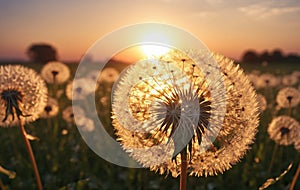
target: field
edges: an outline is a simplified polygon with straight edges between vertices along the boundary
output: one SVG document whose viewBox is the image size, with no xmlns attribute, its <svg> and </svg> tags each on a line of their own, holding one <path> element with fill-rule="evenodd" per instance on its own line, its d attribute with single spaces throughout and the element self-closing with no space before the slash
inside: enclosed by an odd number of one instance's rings
<svg viewBox="0 0 300 190">
<path fill-rule="evenodd" d="M 25 126 L 27 132 L 38 139 L 31 141 L 32 147 L 40 173 L 44 189 L 75 190 L 91 189 L 115 190 L 134 189 L 138 190 L 179 189 L 179 178 L 174 178 L 170 175 L 160 175 L 146 169 L 136 169 L 117 166 L 101 158 L 87 146 L 75 125 L 64 120 L 62 114 L 63 110 L 68 106 L 72 105 L 72 101 L 68 99 L 65 93 L 67 82 L 54 89 L 52 85 L 48 84 L 49 93 L 58 91 L 62 94 L 58 97 L 59 111 L 56 116 L 49 118 L 41 118 Z M 275 86 L 257 88 L 257 92 L 264 95 L 267 101 L 267 107 L 260 115 L 259 131 L 256 136 L 255 142 L 242 160 L 227 171 L 216 176 L 206 177 L 197 177 L 189 176 L 187 182 L 187 189 L 192 190 L 205 189 L 209 190 L 226 189 L 257 189 L 261 186 L 270 178 L 276 178 L 286 170 L 292 162 L 292 168 L 280 179 L 266 189 L 287 189 L 291 182 L 300 162 L 300 157 L 293 145 L 285 146 L 277 145 L 269 136 L 267 132 L 268 125 L 276 116 L 289 114 L 299 122 L 300 118 L 300 105 L 290 109 L 276 109 L 276 96 L 279 90 L 284 87 L 282 82 Z M 8 190 L 23 189 L 36 189 L 34 174 L 18 127 L 0 127 L 1 148 L 0 153 L 0 165 L 5 168 L 16 173 L 15 178 L 10 179 L 7 175 L 0 173 L 0 188 Z M 271 63 L 265 66 L 241 63 L 240 66 L 248 73 L 256 74 L 259 80 L 259 76 L 266 73 L 270 73 L 278 79 L 288 75 L 295 71 L 300 71 L 300 64 Z M 107 132 L 114 137 L 114 131 L 110 119 L 110 107 L 106 105 L 106 110 L 99 110 L 98 114 L 102 121 L 107 123 Z M 110 98 L 111 84 L 106 83 L 100 84 L 99 88 L 101 92 L 97 94 L 96 101 L 104 97 Z M 33 63 L 21 63 L 40 72 L 42 65 Z M 67 64 L 71 72 L 70 82 L 75 75 L 77 64 Z M 110 64 L 118 70 L 123 70 L 124 65 Z M 300 178 L 299 178 L 294 189 L 300 189 Z M 296 84 L 289 85 L 299 89 L 300 80 Z"/>
</svg>

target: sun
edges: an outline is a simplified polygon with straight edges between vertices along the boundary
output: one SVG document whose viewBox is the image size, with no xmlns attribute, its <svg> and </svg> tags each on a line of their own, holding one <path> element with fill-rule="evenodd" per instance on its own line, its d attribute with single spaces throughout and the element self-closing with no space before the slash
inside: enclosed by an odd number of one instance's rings
<svg viewBox="0 0 300 190">
<path fill-rule="evenodd" d="M 147 57 L 151 57 L 160 56 L 164 54 L 165 54 L 170 51 L 170 48 L 164 46 L 158 45 L 147 44 L 145 45 L 141 45 L 141 47 L 140 47 L 142 51 L 142 53 L 146 55 Z"/>
</svg>

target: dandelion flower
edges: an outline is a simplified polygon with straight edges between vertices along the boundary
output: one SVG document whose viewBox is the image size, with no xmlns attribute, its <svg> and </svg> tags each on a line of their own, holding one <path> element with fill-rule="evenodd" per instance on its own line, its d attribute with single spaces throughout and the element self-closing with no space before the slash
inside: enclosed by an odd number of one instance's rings
<svg viewBox="0 0 300 190">
<path fill-rule="evenodd" d="M 270 137 L 273 140 L 277 143 L 281 145 L 290 145 L 298 141 L 298 134 L 300 130 L 300 126 L 299 124 L 295 119 L 288 116 L 281 116 L 274 118 L 270 124 L 267 130 Z"/>
<path fill-rule="evenodd" d="M 42 112 L 40 116 L 43 118 L 51 118 L 57 115 L 59 111 L 59 105 L 57 100 L 51 97 L 48 97 L 48 100 L 46 106 L 44 107 L 44 111 Z"/>
<path fill-rule="evenodd" d="M 65 82 L 69 79 L 70 75 L 70 70 L 68 66 L 63 63 L 55 61 L 51 61 L 53 62 L 48 62 L 48 63 L 44 65 L 41 71 L 41 75 L 44 80 L 48 83 L 51 84 L 55 83 L 57 84 L 61 84 Z"/>
<path fill-rule="evenodd" d="M 0 66 L 0 126 L 9 126 L 18 125 L 18 118 L 22 117 L 24 123 L 32 122 L 38 118 L 40 114 L 43 110 L 47 100 L 47 89 L 44 81 L 34 70 L 18 65 L 6 65 L 4 66 Z"/>
<path fill-rule="evenodd" d="M 182 162 L 182 156 L 186 155 L 188 162 L 187 170 L 190 175 L 201 176 L 216 175 L 223 172 L 239 161 L 250 147 L 257 130 L 258 120 L 258 106 L 255 92 L 249 81 L 241 69 L 233 64 L 233 61 L 220 55 L 213 56 L 194 51 L 180 52 L 174 51 L 156 60 L 148 60 L 139 62 L 131 66 L 120 75 L 113 92 L 112 107 L 112 114 L 113 124 L 116 130 L 117 139 L 125 150 L 136 160 L 146 167 L 161 174 L 170 172 L 175 178 L 179 175 Z M 213 66 L 210 62 L 214 57 L 219 66 Z M 198 67 L 201 61 L 203 68 Z M 223 95 L 221 90 L 225 88 Z M 212 138 L 216 134 L 216 139 Z M 221 71 L 220 75 L 216 74 Z"/>
<path fill-rule="evenodd" d="M 287 108 L 294 107 L 298 105 L 300 101 L 300 93 L 297 89 L 290 87 L 285 87 L 279 91 L 277 95 L 276 100 L 279 106 L 283 108 Z"/>
<path fill-rule="evenodd" d="M 117 79 L 119 75 L 119 71 L 114 68 L 110 67 L 106 67 L 108 68 L 103 69 L 100 76 L 98 80 L 99 82 L 103 82 L 112 83 L 117 80 Z"/>
<path fill-rule="evenodd" d="M 91 80 L 93 79 L 85 78 L 78 78 L 67 84 L 66 89 L 66 95 L 69 100 L 81 100 L 85 98 L 86 98 L 86 96 L 92 93 L 96 90 L 97 86 L 96 84 L 96 88 L 93 84 L 95 83 Z"/>
</svg>

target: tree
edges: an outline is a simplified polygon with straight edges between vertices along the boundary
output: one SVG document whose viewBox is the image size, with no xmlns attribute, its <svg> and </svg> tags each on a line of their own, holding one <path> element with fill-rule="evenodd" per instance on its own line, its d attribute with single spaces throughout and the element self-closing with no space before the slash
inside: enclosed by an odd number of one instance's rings
<svg viewBox="0 0 300 190">
<path fill-rule="evenodd" d="M 297 54 L 291 53 L 287 55 L 285 59 L 286 62 L 290 62 L 299 63 L 300 62 L 300 58 Z"/>
<path fill-rule="evenodd" d="M 253 50 L 249 50 L 245 52 L 242 57 L 242 62 L 247 63 L 258 63 L 259 61 L 259 57 L 255 51 Z"/>
<path fill-rule="evenodd" d="M 48 44 L 44 43 L 40 43 L 38 44 L 33 44 L 29 47 L 27 51 L 27 55 L 28 55 L 30 60 L 34 62 L 41 63 L 46 63 L 50 61 L 55 61 L 57 60 L 56 49 L 52 46 Z"/>
<path fill-rule="evenodd" d="M 270 54 L 267 50 L 263 52 L 260 56 L 260 62 L 271 62 L 271 55 Z"/>
<path fill-rule="evenodd" d="M 282 62 L 284 57 L 283 58 L 283 54 L 281 50 L 279 49 L 275 49 L 271 54 L 272 63 L 273 62 Z"/>
</svg>

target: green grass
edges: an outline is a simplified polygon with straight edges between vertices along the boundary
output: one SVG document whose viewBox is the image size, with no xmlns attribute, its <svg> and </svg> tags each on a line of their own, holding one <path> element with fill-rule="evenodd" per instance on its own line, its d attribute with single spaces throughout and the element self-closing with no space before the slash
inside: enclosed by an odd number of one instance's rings
<svg viewBox="0 0 300 190">
<path fill-rule="evenodd" d="M 59 114 L 55 118 L 47 119 L 39 119 L 32 123 L 25 126 L 27 131 L 31 134 L 38 137 L 40 140 L 31 142 L 39 169 L 43 185 L 45 189 L 76 190 L 87 189 L 120 190 L 128 189 L 147 190 L 170 189 L 175 190 L 179 189 L 179 180 L 169 176 L 162 176 L 146 169 L 136 169 L 121 167 L 110 163 L 96 155 L 85 143 L 80 134 L 76 126 L 67 124 L 62 118 L 61 111 L 72 102 L 66 98 L 64 94 L 59 100 L 60 110 Z M 274 116 L 274 106 L 271 106 L 261 114 L 259 130 L 252 148 L 243 159 L 229 170 L 220 175 L 209 177 L 188 177 L 188 185 L 187 189 L 192 190 L 205 189 L 209 190 L 214 189 L 257 189 L 269 178 L 278 176 L 287 168 L 290 163 L 294 164 L 291 170 L 279 181 L 268 189 L 285 189 L 292 180 L 298 164 L 300 162 L 298 153 L 294 150 L 293 146 L 279 146 L 276 155 L 272 171 L 268 172 L 275 143 L 270 140 L 266 131 L 268 125 Z M 34 176 L 28 156 L 18 127 L 2 128 L 0 130 L 1 145 L 0 154 L 0 165 L 10 170 L 15 171 L 17 175 L 15 179 L 9 179 L 5 174 L 0 174 L 0 178 L 5 186 L 7 190 L 24 189 L 36 189 Z M 255 70 L 259 70 L 262 72 L 269 72 L 277 75 L 281 75 L 289 73 L 295 70 L 300 70 L 300 64 L 281 64 L 277 63 L 264 67 L 256 65 L 252 65 L 240 64 L 248 72 Z M 270 105 L 274 105 L 274 97 L 280 88 L 274 88 L 271 94 L 267 94 L 265 90 L 259 90 L 259 92 L 265 94 Z M 40 72 L 42 65 L 31 63 L 21 63 Z M 110 123 L 109 111 L 103 114 L 99 111 L 101 119 Z M 300 107 L 294 109 L 293 116 L 300 122 Z M 76 64 L 69 64 L 73 77 L 75 73 L 77 66 Z M 61 135 L 63 129 L 69 130 L 67 135 Z M 107 130 L 113 135 L 113 130 L 110 124 Z M 283 114 L 288 110 L 281 110 L 278 114 Z M 300 188 L 299 179 L 295 189 Z M 66 85 L 60 85 L 59 88 L 64 89 Z M 124 65 L 117 67 L 123 69 Z M 105 91 L 104 95 L 109 95 Z M 51 88 L 51 84 L 47 87 Z M 101 88 L 104 92 L 105 88 Z"/>
</svg>

